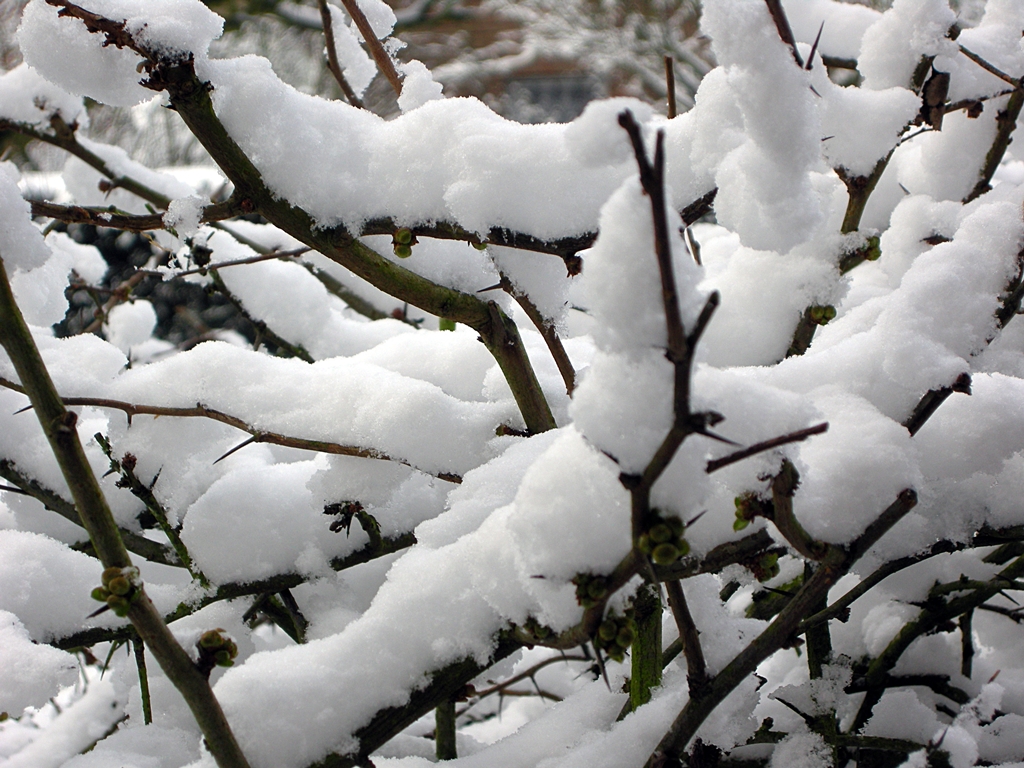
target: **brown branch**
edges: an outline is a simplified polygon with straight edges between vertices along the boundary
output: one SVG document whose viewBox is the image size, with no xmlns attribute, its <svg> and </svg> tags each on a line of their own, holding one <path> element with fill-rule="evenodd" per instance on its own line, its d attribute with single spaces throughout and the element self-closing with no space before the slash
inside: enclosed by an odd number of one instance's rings
<svg viewBox="0 0 1024 768">
<path fill-rule="evenodd" d="M 708 683 L 707 670 L 698 631 L 689 611 L 681 584 L 678 580 L 671 580 L 665 583 L 670 608 L 674 618 L 682 645 L 682 651 L 687 663 L 687 677 L 691 698 L 701 696 Z"/>
<path fill-rule="evenodd" d="M 59 494 L 22 472 L 12 460 L 0 458 L 0 476 L 14 485 L 10 488 L 2 488 L 8 492 L 15 492 L 35 498 L 46 508 L 78 526 L 83 526 L 80 516 L 74 505 Z M 129 551 L 150 561 L 173 567 L 183 567 L 174 550 L 170 547 L 123 528 L 119 528 L 122 539 Z M 91 542 L 76 544 L 73 548 L 95 557 Z"/>
<path fill-rule="evenodd" d="M 347 100 L 351 105 L 361 109 L 365 109 L 363 102 L 355 93 L 345 77 L 338 61 L 330 11 L 326 0 L 317 0 L 324 36 L 329 70 L 340 87 Z"/>
<path fill-rule="evenodd" d="M 112 206 L 105 208 L 63 205 L 42 201 L 30 201 L 32 215 L 54 219 L 67 223 L 77 223 L 136 232 L 167 229 L 164 220 L 163 214 L 135 215 L 122 212 Z M 231 197 L 228 201 L 205 206 L 199 222 L 205 224 L 235 217 L 243 212 L 239 202 Z"/>
<path fill-rule="evenodd" d="M 286 573 L 255 581 L 231 583 L 219 585 L 215 592 L 205 594 L 199 600 L 182 603 L 164 617 L 164 621 L 169 624 L 193 614 L 205 607 L 218 602 L 256 595 L 273 594 L 300 586 L 315 577 L 293 573 Z M 410 547 L 417 542 L 413 533 L 406 533 L 382 539 L 379 544 L 369 543 L 364 547 L 348 555 L 332 558 L 329 564 L 332 569 L 339 572 Z M 58 648 L 67 649 L 92 646 L 98 643 L 127 639 L 132 636 L 131 626 L 110 628 L 95 627 L 54 639 L 51 644 Z"/>
<path fill-rule="evenodd" d="M 814 574 L 767 628 L 710 681 L 705 694 L 691 699 L 686 704 L 646 763 L 646 768 L 654 768 L 669 759 L 677 759 L 703 722 L 720 703 L 767 658 L 790 642 L 802 619 L 814 605 L 818 603 L 859 558 L 916 505 L 916 494 L 911 490 L 904 490 L 890 506 L 847 548 L 830 545 L 829 551 Z"/>
<path fill-rule="evenodd" d="M 667 115 L 668 119 L 672 119 L 676 117 L 677 113 L 677 107 L 675 89 L 675 83 L 674 60 L 672 56 L 666 55 L 664 59 L 667 99 Z"/>
<path fill-rule="evenodd" d="M 101 158 L 78 142 L 75 134 L 78 124 L 67 124 L 57 113 L 50 117 L 52 133 L 41 132 L 29 125 L 8 120 L 0 119 L 0 130 L 11 130 L 63 149 L 78 158 L 110 180 L 108 189 L 120 188 L 130 192 L 160 208 L 166 208 L 171 202 L 170 198 L 129 177 L 117 173 Z"/>
<path fill-rule="evenodd" d="M 540 333 L 561 375 L 566 388 L 567 394 L 571 397 L 575 388 L 575 381 L 576 373 L 554 325 L 544 317 L 528 295 L 518 290 L 504 273 L 500 273 L 502 289 L 514 298 Z"/>
<path fill-rule="evenodd" d="M 756 444 L 718 459 L 709 460 L 706 467 L 706 473 L 710 474 L 732 464 L 762 452 L 784 445 L 796 442 L 801 442 L 812 436 L 826 432 L 828 428 L 828 423 L 824 422 L 819 424 L 765 441 Z"/>
<path fill-rule="evenodd" d="M 391 57 L 377 37 L 365 16 L 355 0 L 341 0 L 344 7 L 357 26 L 379 69 L 391 85 L 396 95 L 400 96 L 402 91 L 402 82 Z"/>
<path fill-rule="evenodd" d="M 996 67 L 978 55 L 966 48 L 962 45 L 958 45 L 959 50 L 966 56 L 987 71 L 1016 89 L 1020 89 L 1022 85 L 1022 80 L 1012 77 Z"/>
<path fill-rule="evenodd" d="M 15 302 L 0 253 L 0 340 L 23 384 L 74 500 L 78 512 L 105 569 L 115 568 L 126 574 L 138 574 L 123 543 L 109 507 L 86 456 L 76 429 L 77 415 L 67 410 L 58 395 L 29 330 Z M 185 699 L 205 739 L 206 745 L 221 768 L 250 768 L 209 685 L 167 627 L 137 577 L 129 577 L 134 598 L 125 601 L 125 612 L 141 638 L 154 655 L 167 676 Z"/>
<path fill-rule="evenodd" d="M 779 36 L 785 44 L 789 46 L 794 59 L 798 66 L 802 69 L 806 66 L 799 53 L 791 28 L 780 0 L 765 0 L 766 5 L 778 32 Z"/>
<path fill-rule="evenodd" d="M 387 455 L 374 449 L 364 448 L 325 441 L 293 437 L 257 429 L 239 418 L 198 404 L 193 408 L 166 407 L 132 403 L 104 398 L 80 397 L 61 398 L 65 406 L 72 407 L 88 406 L 120 410 L 130 419 L 137 415 L 168 416 L 184 418 L 206 418 L 226 424 L 248 433 L 254 438 L 251 442 L 272 444 L 337 455 L 342 455 L 395 462 L 422 471 L 410 463 Z M 451 473 L 424 473 L 454 483 L 461 483 L 461 476 Z M 20 385 L 0 377 L 0 386 L 20 392 L 25 392 Z"/>
<path fill-rule="evenodd" d="M 997 131 L 979 174 L 979 179 L 970 193 L 963 199 L 963 203 L 968 203 L 990 190 L 992 177 L 999 166 L 1012 139 L 1012 134 L 1016 127 L 1017 121 L 1024 106 L 1024 87 L 1019 83 L 1010 97 L 1004 109 L 999 111 L 996 118 Z"/>
</svg>

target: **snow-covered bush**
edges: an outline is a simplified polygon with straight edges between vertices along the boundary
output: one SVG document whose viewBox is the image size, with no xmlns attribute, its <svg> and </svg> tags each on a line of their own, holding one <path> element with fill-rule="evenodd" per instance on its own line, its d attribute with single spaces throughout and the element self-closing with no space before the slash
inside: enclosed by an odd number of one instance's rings
<svg viewBox="0 0 1024 768">
<path fill-rule="evenodd" d="M 377 65 L 393 80 L 403 114 L 393 120 L 287 88 L 261 57 L 209 58 L 222 21 L 197 0 L 31 0 L 17 35 L 25 63 L 0 77 L 0 127 L 68 150 L 64 200 L 27 202 L 13 164 L 0 165 L 0 476 L 0 766 L 416 767 L 436 758 L 503 768 L 679 765 L 991 765 L 1024 760 L 1024 660 L 1018 642 L 1024 554 L 1024 322 L 1014 322 L 1024 294 L 1024 163 L 1007 150 L 1024 101 L 1024 4 L 990 0 L 979 18 L 958 19 L 942 0 L 896 0 L 888 11 L 818 0 L 708 0 L 701 21 L 719 65 L 702 80 L 693 109 L 669 120 L 636 99 L 596 101 L 572 124 L 516 125 L 471 99 L 445 99 L 423 65 L 394 63 L 393 13 L 379 0 L 343 0 Z M 60 222 L 154 233 L 153 259 L 138 275 L 209 286 L 228 295 L 261 330 L 256 345 L 225 331 L 185 350 L 154 336 L 159 313 L 125 284 L 102 291 L 103 259 L 56 227 Z M 88 140 L 84 98 L 126 108 L 159 98 L 201 141 L 224 177 L 146 169 L 117 148 Z M 66 315 L 69 280 L 96 298 L 95 332 L 57 338 L 51 328 Z M 337 74 L 358 84 L 356 53 L 337 56 Z"/>
</svg>

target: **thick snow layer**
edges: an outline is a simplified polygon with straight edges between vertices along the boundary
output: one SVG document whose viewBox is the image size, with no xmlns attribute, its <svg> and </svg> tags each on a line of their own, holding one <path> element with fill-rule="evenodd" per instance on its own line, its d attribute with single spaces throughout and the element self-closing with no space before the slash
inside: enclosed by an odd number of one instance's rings
<svg viewBox="0 0 1024 768">
<path fill-rule="evenodd" d="M 20 174 L 11 162 L 0 163 L 0 255 L 9 274 L 16 269 L 27 270 L 42 266 L 49 257 L 49 250 L 45 247 L 41 233 L 32 224 L 29 217 L 30 210 L 28 202 L 22 198 L 18 185 Z"/>
<path fill-rule="evenodd" d="M 0 681 L 0 711 L 17 713 L 28 706 L 40 706 L 57 693 L 59 688 L 74 683 L 78 674 L 77 660 L 72 655 L 48 646 L 33 643 L 27 631 L 16 615 L 7 611 L 0 611 L 0 663 L 5 671 Z"/>
<path fill-rule="evenodd" d="M 719 190 L 715 203 L 717 221 L 738 233 L 744 245 L 765 250 L 787 250 L 808 238 L 823 216 L 821 201 L 809 175 L 820 164 L 821 142 L 821 122 L 807 72 L 796 67 L 790 50 L 781 42 L 763 3 L 712 3 L 705 8 L 700 25 L 713 40 L 712 48 L 720 65 L 724 68 L 729 89 L 741 114 L 746 140 L 722 159 L 715 177 Z"/>
<path fill-rule="evenodd" d="M 908 87 L 921 57 L 955 53 L 955 43 L 945 36 L 957 18 L 944 0 L 895 0 L 892 6 L 864 32 L 860 53 L 857 58 L 859 70 L 864 78 L 864 88 L 878 90 L 897 86 Z"/>
<path fill-rule="evenodd" d="M 24 63 L 0 76 L 0 117 L 28 125 L 45 132 L 49 132 L 51 116 L 57 115 L 67 124 L 77 123 L 81 127 L 88 126 L 88 117 L 80 97 L 73 96 L 43 78 L 33 69 Z"/>
</svg>

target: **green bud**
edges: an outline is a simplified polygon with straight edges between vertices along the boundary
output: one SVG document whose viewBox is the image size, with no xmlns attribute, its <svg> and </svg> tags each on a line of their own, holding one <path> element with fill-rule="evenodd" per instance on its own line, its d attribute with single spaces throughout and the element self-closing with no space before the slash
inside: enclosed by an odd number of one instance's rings
<svg viewBox="0 0 1024 768">
<path fill-rule="evenodd" d="M 836 317 L 837 312 L 834 306 L 828 305 L 823 308 L 823 315 L 821 323 L 823 325 L 828 323 L 828 322 Z"/>
<path fill-rule="evenodd" d="M 673 532 L 670 526 L 664 523 L 660 523 L 655 525 L 650 529 L 649 534 L 651 541 L 658 545 L 669 541 L 673 538 Z"/>
<path fill-rule="evenodd" d="M 733 524 L 733 529 L 738 532 L 743 530 L 749 526 L 750 522 L 742 517 L 737 517 Z"/>
<path fill-rule="evenodd" d="M 544 639 L 550 635 L 550 629 L 545 625 L 537 625 L 533 630 L 533 635 L 539 639 Z"/>
<path fill-rule="evenodd" d="M 129 601 L 123 597 L 115 595 L 110 595 L 106 600 L 107 605 L 110 607 L 117 616 L 122 617 L 126 616 L 130 606 Z"/>
<path fill-rule="evenodd" d="M 685 529 L 685 526 L 683 522 L 679 517 L 674 516 L 672 517 L 666 518 L 666 522 L 672 530 L 674 536 L 681 537 Z"/>
<path fill-rule="evenodd" d="M 96 600 L 100 602 L 105 602 L 110 595 L 107 589 L 103 587 L 97 587 L 92 590 L 91 595 L 92 599 Z"/>
<path fill-rule="evenodd" d="M 811 320 L 815 322 L 820 324 L 824 316 L 824 307 L 816 305 L 810 308 L 810 316 Z"/>
<path fill-rule="evenodd" d="M 674 543 L 679 553 L 678 556 L 682 557 L 688 554 L 690 550 L 690 547 L 688 543 L 685 539 L 680 538 Z"/>
<path fill-rule="evenodd" d="M 226 650 L 220 650 L 215 653 L 214 657 L 215 661 L 218 666 L 228 667 L 233 665 L 233 660 L 230 653 Z"/>
<path fill-rule="evenodd" d="M 452 320 L 441 317 L 438 321 L 439 330 L 444 331 L 455 331 L 456 327 L 456 322 Z"/>
<path fill-rule="evenodd" d="M 865 256 L 865 260 L 870 261 L 875 261 L 879 259 L 881 255 L 880 244 L 880 240 L 878 236 L 873 236 L 868 238 Z"/>
<path fill-rule="evenodd" d="M 104 586 L 107 586 L 111 580 L 122 576 L 122 569 L 117 567 L 105 568 L 102 574 L 101 579 Z"/>
<path fill-rule="evenodd" d="M 594 579 L 587 585 L 587 593 L 589 597 L 595 600 L 599 600 L 603 598 L 607 595 L 607 589 L 602 579 Z"/>
<path fill-rule="evenodd" d="M 482 251 L 486 250 L 487 246 L 485 243 L 479 242 L 473 242 L 472 245 L 476 250 Z"/>
<path fill-rule="evenodd" d="M 637 544 L 638 549 L 645 555 L 650 555 L 652 547 L 650 537 L 646 534 L 642 534 L 639 538 Z"/>
<path fill-rule="evenodd" d="M 413 239 L 413 234 L 411 230 L 403 227 L 396 230 L 393 236 L 393 240 L 396 244 L 405 245 L 409 245 Z"/>
<path fill-rule="evenodd" d="M 224 639 L 219 630 L 210 630 L 202 634 L 199 640 L 200 647 L 207 649 L 212 649 L 219 648 L 224 645 Z"/>
<path fill-rule="evenodd" d="M 615 638 L 615 641 L 617 645 L 624 649 L 629 647 L 633 642 L 635 638 L 635 631 L 628 626 L 622 626 L 619 630 Z"/>
<path fill-rule="evenodd" d="M 600 639 L 610 643 L 618 634 L 618 626 L 614 620 L 608 619 L 601 624 L 598 630 L 598 635 Z"/>
<path fill-rule="evenodd" d="M 412 254 L 412 250 L 410 246 L 405 244 L 395 244 L 393 249 L 395 255 L 399 258 L 409 258 Z"/>
<path fill-rule="evenodd" d="M 672 543 L 663 543 L 656 546 L 651 553 L 652 560 L 658 565 L 670 565 L 678 559 L 679 555 L 679 551 Z"/>
<path fill-rule="evenodd" d="M 118 577 L 111 579 L 107 585 L 107 589 L 112 593 L 119 596 L 125 596 L 131 591 L 132 586 L 128 580 L 122 576 L 118 576 Z"/>
</svg>

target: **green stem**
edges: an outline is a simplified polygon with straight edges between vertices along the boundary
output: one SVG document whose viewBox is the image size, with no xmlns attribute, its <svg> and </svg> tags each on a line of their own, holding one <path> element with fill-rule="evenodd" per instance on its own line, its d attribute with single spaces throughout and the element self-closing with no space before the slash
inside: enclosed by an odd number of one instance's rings
<svg viewBox="0 0 1024 768">
<path fill-rule="evenodd" d="M 14 298 L 0 253 L 0 342 L 6 351 L 28 395 L 74 500 L 84 526 L 104 567 L 129 568 L 132 563 L 99 485 L 86 456 L 76 429 L 77 415 L 65 409 Z M 128 615 L 140 638 L 149 648 L 168 677 L 185 698 L 212 754 L 221 768 L 248 768 L 248 764 L 207 681 L 202 677 L 189 656 L 176 641 L 140 584 L 137 598 L 131 602 Z"/>
<path fill-rule="evenodd" d="M 653 585 L 644 585 L 638 590 L 634 602 L 635 620 L 637 624 L 637 633 L 631 648 L 630 706 L 634 711 L 651 699 L 653 689 L 660 686 L 662 677 L 662 649 L 661 644 L 662 622 L 662 606 L 658 588 Z"/>
<path fill-rule="evenodd" d="M 457 758 L 455 702 L 450 699 L 440 703 L 435 709 L 435 730 L 436 756 L 438 760 L 451 760 Z"/>
<path fill-rule="evenodd" d="M 145 647 L 142 641 L 136 637 L 132 639 L 132 644 L 137 667 L 140 687 L 140 693 L 144 722 L 145 725 L 150 725 L 153 721 L 151 701 L 148 677 L 145 658 Z"/>
</svg>

